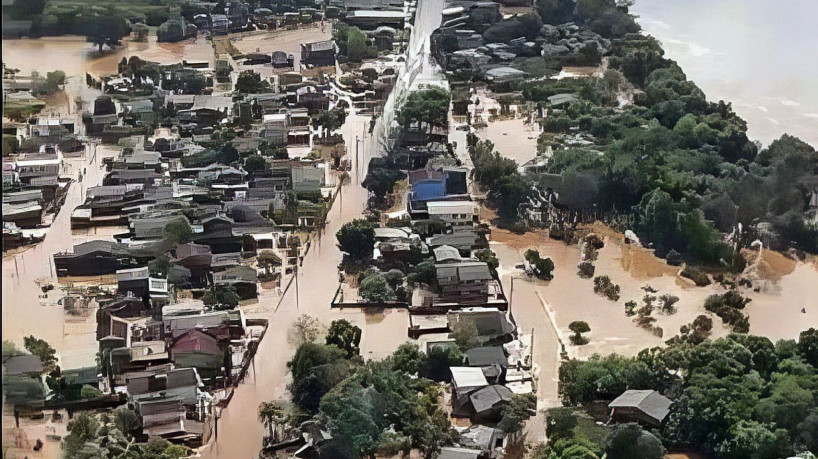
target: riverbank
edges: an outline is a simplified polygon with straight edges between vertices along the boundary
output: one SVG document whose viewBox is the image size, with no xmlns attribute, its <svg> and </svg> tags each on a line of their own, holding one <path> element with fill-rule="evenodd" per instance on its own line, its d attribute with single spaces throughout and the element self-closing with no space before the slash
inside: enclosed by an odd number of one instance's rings
<svg viewBox="0 0 818 459">
<path fill-rule="evenodd" d="M 766 145 L 787 131 L 818 148 L 818 93 L 814 89 L 818 83 L 818 61 L 805 57 L 813 54 L 818 45 L 818 38 L 813 31 L 811 19 L 818 16 L 818 4 L 810 0 L 793 0 L 784 8 L 772 8 L 764 0 L 742 0 L 670 2 L 661 0 L 640 0 L 631 7 L 645 32 L 655 36 L 662 44 L 668 57 L 677 61 L 691 79 L 700 86 L 711 100 L 722 99 L 731 103 L 736 112 L 747 121 L 750 138 L 759 140 Z"/>
</svg>

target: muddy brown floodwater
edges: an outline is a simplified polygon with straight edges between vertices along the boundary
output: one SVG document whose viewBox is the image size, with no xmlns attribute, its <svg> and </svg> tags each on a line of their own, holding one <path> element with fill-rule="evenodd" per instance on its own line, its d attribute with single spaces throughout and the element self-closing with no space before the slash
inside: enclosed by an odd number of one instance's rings
<svg viewBox="0 0 818 459">
<path fill-rule="evenodd" d="M 536 289 L 555 317 L 560 336 L 566 344 L 569 355 L 575 357 L 587 357 L 595 353 L 634 355 L 644 348 L 663 345 L 664 341 L 678 333 L 681 326 L 690 323 L 700 314 L 711 316 L 714 322 L 713 337 L 725 336 L 729 331 L 718 317 L 704 310 L 705 299 L 710 295 L 725 292 L 724 288 L 717 284 L 697 288 L 688 280 L 677 275 L 678 268 L 669 266 L 646 249 L 634 248 L 624 244 L 620 235 L 598 227 L 605 240 L 605 247 L 599 251 L 595 275 L 606 275 L 621 288 L 621 299 L 615 302 L 594 293 L 592 279 L 581 279 L 576 273 L 581 254 L 579 247 L 551 239 L 542 231 L 517 235 L 498 229 L 493 230 L 492 239 L 517 251 L 520 261 L 526 249 L 535 248 L 544 256 L 550 256 L 555 264 L 554 279 L 548 282 L 538 281 Z M 750 333 L 767 337 L 774 341 L 781 339 L 797 339 L 800 332 L 818 324 L 818 268 L 814 261 L 798 262 L 770 253 L 764 259 L 774 259 L 787 268 L 755 282 L 760 292 L 742 288 L 742 294 L 752 299 L 745 309 L 750 321 Z M 647 285 L 658 291 L 654 295 L 670 294 L 679 297 L 676 313 L 668 315 L 657 312 L 653 314 L 665 334 L 661 338 L 635 325 L 631 317 L 625 316 L 624 303 L 631 300 L 641 303 Z M 591 328 L 589 345 L 573 346 L 567 339 L 571 333 L 567 326 L 574 320 L 585 320 Z M 755 252 L 750 252 L 751 265 Z"/>
</svg>

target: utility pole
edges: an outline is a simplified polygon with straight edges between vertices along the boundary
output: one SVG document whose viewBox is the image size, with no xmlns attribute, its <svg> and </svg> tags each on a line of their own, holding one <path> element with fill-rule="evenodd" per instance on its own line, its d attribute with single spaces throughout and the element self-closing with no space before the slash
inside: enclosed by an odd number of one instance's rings
<svg viewBox="0 0 818 459">
<path fill-rule="evenodd" d="M 356 183 L 360 183 L 359 170 L 359 143 L 360 141 L 358 135 L 356 135 L 355 140 L 356 150 L 355 155 L 356 153 L 355 160 L 355 167 Z"/>
<path fill-rule="evenodd" d="M 511 282 L 510 285 L 511 285 L 509 298 L 508 311 L 511 315 L 511 311 L 513 299 L 513 295 L 514 279 L 515 279 L 512 274 L 511 278 Z"/>
<path fill-rule="evenodd" d="M 298 311 L 300 307 L 299 302 L 299 290 L 298 275 L 299 257 L 297 252 L 297 256 L 296 263 L 294 267 L 295 284 L 296 302 L 297 311 Z"/>
</svg>

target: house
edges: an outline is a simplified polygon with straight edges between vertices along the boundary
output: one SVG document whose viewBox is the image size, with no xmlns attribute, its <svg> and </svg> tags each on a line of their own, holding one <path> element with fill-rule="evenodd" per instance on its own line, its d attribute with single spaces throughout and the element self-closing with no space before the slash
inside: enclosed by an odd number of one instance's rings
<svg viewBox="0 0 818 459">
<path fill-rule="evenodd" d="M 504 386 L 495 384 L 477 390 L 470 394 L 469 399 L 469 408 L 471 419 L 475 422 L 496 422 L 500 420 L 502 416 L 502 408 L 511 401 L 513 394 L 509 389 Z"/>
<path fill-rule="evenodd" d="M 439 263 L 452 262 L 460 262 L 470 260 L 462 257 L 461 258 L 460 251 L 455 248 L 447 245 L 443 245 L 438 247 L 433 250 L 435 261 Z"/>
<path fill-rule="evenodd" d="M 228 33 L 230 28 L 230 21 L 226 15 L 221 15 L 217 14 L 215 15 L 211 15 L 211 30 L 214 35 L 223 35 Z"/>
<path fill-rule="evenodd" d="M 362 29 L 375 29 L 381 26 L 389 26 L 395 28 L 403 28 L 404 22 L 406 15 L 402 10 L 354 10 L 347 12 L 344 22 Z"/>
<path fill-rule="evenodd" d="M 191 446 L 201 443 L 204 430 L 203 422 L 188 418 L 188 410 L 179 400 L 161 400 L 143 400 L 134 403 L 136 415 L 140 417 L 143 434 L 152 437 L 164 438 L 169 441 L 179 443 L 185 443 Z"/>
<path fill-rule="evenodd" d="M 54 263 L 58 277 L 69 276 L 84 276 L 113 274 L 118 269 L 123 267 L 119 257 L 115 256 L 113 247 L 116 243 L 104 241 L 91 241 L 73 246 L 73 253 L 64 252 L 53 254 Z"/>
<path fill-rule="evenodd" d="M 436 263 L 437 280 L 442 290 L 440 297 L 441 302 L 449 302 L 464 305 L 486 304 L 488 299 L 488 281 L 493 280 L 487 264 L 483 262 L 473 261 L 446 263 Z"/>
<path fill-rule="evenodd" d="M 147 296 L 149 287 L 149 270 L 147 266 L 144 267 L 117 270 L 116 274 L 118 290 L 123 295 L 129 294 L 139 298 Z"/>
<path fill-rule="evenodd" d="M 334 39 L 315 42 L 301 44 L 301 57 L 300 61 L 302 65 L 309 67 L 335 66 L 335 56 L 337 49 Z"/>
<path fill-rule="evenodd" d="M 427 246 L 434 248 L 445 246 L 450 246 L 456 248 L 462 254 L 469 254 L 474 250 L 488 248 L 488 243 L 486 239 L 478 234 L 473 230 L 464 230 L 449 234 L 441 234 L 435 235 L 427 239 Z"/>
<path fill-rule="evenodd" d="M 212 378 L 223 374 L 222 368 L 230 369 L 231 360 L 226 357 L 230 355 L 224 351 L 229 337 L 225 328 L 220 326 L 213 329 L 190 329 L 170 339 L 168 347 L 171 359 L 178 368 L 194 367 L 203 378 Z"/>
<path fill-rule="evenodd" d="M 257 294 L 256 284 L 258 279 L 256 270 L 248 266 L 241 266 L 233 267 L 221 272 L 217 272 L 213 274 L 213 283 L 217 286 L 224 286 L 231 285 L 235 288 L 241 299 L 255 298 Z"/>
<path fill-rule="evenodd" d="M 152 312 L 141 299 L 143 298 L 132 296 L 123 296 L 114 300 L 101 304 L 96 314 L 97 324 L 97 329 L 96 336 L 98 341 L 105 341 L 115 346 L 128 345 L 132 340 L 132 334 L 133 330 L 129 327 L 129 321 L 124 319 L 145 318 L 150 316 Z"/>
<path fill-rule="evenodd" d="M 468 403 L 469 405 L 469 395 L 474 392 L 489 385 L 482 370 L 475 367 L 450 367 L 450 371 L 452 376 L 452 416 L 469 416 Z"/>
<path fill-rule="evenodd" d="M 500 429 L 483 425 L 477 424 L 471 426 L 465 430 L 459 432 L 458 444 L 462 447 L 481 451 L 487 458 L 491 458 L 495 457 L 494 452 L 495 448 L 502 448 L 504 443 L 505 433 Z"/>
<path fill-rule="evenodd" d="M 508 338 L 512 337 L 516 330 L 515 325 L 509 321 L 505 313 L 494 308 L 465 308 L 458 311 L 452 311 L 447 314 L 448 324 L 450 330 L 456 329 L 458 322 L 465 321 L 473 322 L 478 334 L 476 340 L 480 343 L 484 343 L 495 340 Z"/>
<path fill-rule="evenodd" d="M 465 229 L 470 229 L 474 226 L 474 222 L 477 218 L 479 214 L 479 205 L 471 201 L 431 201 L 426 203 L 428 214 L 430 218 L 436 218 L 441 220 L 452 227 L 453 231 L 459 231 Z"/>
<path fill-rule="evenodd" d="M 493 365 L 498 365 L 504 368 L 508 366 L 507 358 L 502 346 L 481 346 L 479 347 L 472 348 L 466 351 L 465 360 L 466 365 L 472 367 L 485 367 Z"/>
<path fill-rule="evenodd" d="M 610 411 L 610 420 L 614 422 L 636 422 L 640 424 L 653 427 L 657 427 L 661 425 L 669 413 L 672 401 L 653 390 L 628 390 L 608 404 Z"/>
<path fill-rule="evenodd" d="M 56 177 L 60 175 L 63 159 L 61 153 L 24 153 L 19 156 L 15 162 L 15 170 L 20 182 L 24 184 L 32 184 L 37 179 Z"/>
</svg>

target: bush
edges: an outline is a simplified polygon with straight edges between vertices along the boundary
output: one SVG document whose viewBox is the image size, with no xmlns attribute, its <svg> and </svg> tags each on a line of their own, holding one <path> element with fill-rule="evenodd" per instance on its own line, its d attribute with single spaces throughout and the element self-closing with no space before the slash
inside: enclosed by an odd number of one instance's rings
<svg viewBox="0 0 818 459">
<path fill-rule="evenodd" d="M 612 282 L 608 276 L 599 276 L 594 278 L 594 292 L 604 296 L 613 301 L 618 301 L 620 297 L 620 286 L 612 283 Z"/>
<path fill-rule="evenodd" d="M 665 450 L 660 440 L 652 434 L 643 430 L 642 428 L 635 424 L 628 424 L 624 425 L 616 425 L 605 441 L 605 452 L 610 459 L 662 459 L 665 454 Z"/>
<path fill-rule="evenodd" d="M 574 435 L 573 430 L 578 424 L 577 418 L 572 409 L 568 408 L 556 408 L 546 411 L 546 433 L 550 443 L 555 442 L 562 438 L 570 438 Z"/>
<path fill-rule="evenodd" d="M 380 272 L 366 277 L 360 285 L 359 290 L 359 296 L 368 303 L 380 303 L 397 300 L 395 292 L 390 286 L 384 276 Z"/>
<path fill-rule="evenodd" d="M 80 391 L 80 397 L 84 399 L 97 397 L 102 393 L 96 388 L 90 385 L 83 385 Z"/>
<path fill-rule="evenodd" d="M 748 298 L 744 298 L 738 291 L 731 290 L 723 294 L 715 294 L 708 297 L 705 302 L 705 309 L 716 314 L 722 319 L 723 323 L 730 325 L 733 332 L 740 333 L 745 333 L 749 332 L 749 320 L 748 316 L 740 311 L 752 300 Z"/>
<path fill-rule="evenodd" d="M 668 314 L 673 314 L 677 311 L 675 305 L 679 300 L 678 296 L 667 294 L 662 294 L 659 298 L 662 303 L 661 307 L 662 311 Z"/>
<path fill-rule="evenodd" d="M 541 279 L 549 280 L 553 279 L 553 271 L 555 267 L 553 261 L 549 258 L 541 259 L 539 252 L 533 249 L 528 249 L 524 255 L 525 259 L 531 264 L 537 277 Z"/>
<path fill-rule="evenodd" d="M 582 278 L 587 279 L 593 277 L 595 272 L 595 266 L 589 261 L 583 261 L 578 264 L 578 276 Z"/>
<path fill-rule="evenodd" d="M 230 285 L 224 286 L 216 286 L 212 291 L 208 291 L 202 298 L 204 304 L 211 307 L 215 310 L 230 310 L 235 308 L 239 303 L 241 299 L 234 286 Z"/>
</svg>

